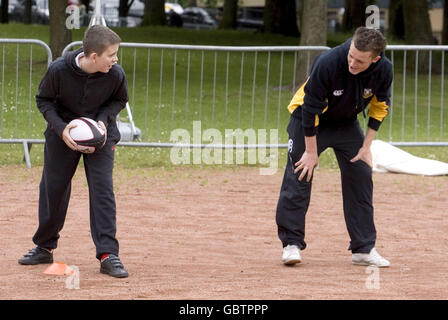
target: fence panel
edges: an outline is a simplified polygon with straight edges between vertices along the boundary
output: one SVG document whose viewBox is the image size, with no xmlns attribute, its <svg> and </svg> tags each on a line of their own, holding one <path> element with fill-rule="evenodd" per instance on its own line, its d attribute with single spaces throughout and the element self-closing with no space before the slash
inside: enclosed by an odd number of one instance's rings
<svg viewBox="0 0 448 320">
<path fill-rule="evenodd" d="M 0 143 L 18 143 L 23 145 L 27 167 L 31 166 L 29 158 L 29 149 L 32 143 L 44 143 L 42 134 L 45 122 L 41 116 L 36 116 L 39 112 L 35 107 L 35 94 L 41 78 L 52 60 L 52 56 L 50 48 L 43 41 L 32 39 L 4 39 L 0 38 Z"/>
<path fill-rule="evenodd" d="M 394 68 L 394 79 L 391 90 L 392 94 L 390 112 L 379 130 L 377 138 L 391 143 L 397 146 L 448 146 L 448 134 L 447 129 L 448 121 L 446 107 L 448 102 L 444 93 L 445 89 L 445 55 L 447 54 L 448 46 L 423 46 L 389 45 L 386 51 L 387 57 L 392 61 Z"/>
</svg>

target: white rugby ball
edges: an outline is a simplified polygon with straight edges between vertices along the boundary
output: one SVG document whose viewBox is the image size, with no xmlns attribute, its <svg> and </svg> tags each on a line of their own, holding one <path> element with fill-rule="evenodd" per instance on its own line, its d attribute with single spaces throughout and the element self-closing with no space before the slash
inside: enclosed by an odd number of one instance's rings
<svg viewBox="0 0 448 320">
<path fill-rule="evenodd" d="M 78 145 L 78 150 L 82 152 L 95 152 L 96 148 L 101 147 L 104 143 L 106 137 L 104 131 L 97 122 L 89 118 L 85 117 L 80 117 L 82 118 L 75 119 L 70 122 L 70 124 L 74 124 L 77 126 L 70 129 L 69 133 L 71 137 Z"/>
</svg>

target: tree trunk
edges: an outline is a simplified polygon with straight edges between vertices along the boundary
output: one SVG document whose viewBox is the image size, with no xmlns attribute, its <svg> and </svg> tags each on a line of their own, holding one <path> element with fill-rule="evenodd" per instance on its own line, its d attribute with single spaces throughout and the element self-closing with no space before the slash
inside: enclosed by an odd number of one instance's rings
<svg viewBox="0 0 448 320">
<path fill-rule="evenodd" d="M 281 16 L 284 18 L 281 21 L 280 33 L 286 36 L 296 37 L 300 37 L 299 29 L 297 25 L 297 17 L 296 0 L 286 0 L 282 1 L 283 7 L 282 5 Z M 326 17 L 326 10 L 325 15 Z M 326 34 L 326 28 L 325 31 Z"/>
<path fill-rule="evenodd" d="M 403 8 L 405 31 L 405 38 L 406 44 L 411 45 L 420 45 L 418 44 L 427 45 L 434 43 L 429 17 L 427 1 L 415 0 L 407 0 L 403 2 Z"/>
<path fill-rule="evenodd" d="M 24 17 L 24 24 L 31 24 L 32 22 L 32 0 L 25 0 Z"/>
<path fill-rule="evenodd" d="M 127 17 L 129 12 L 130 7 L 131 7 L 135 0 L 120 0 L 119 5 L 119 17 Z"/>
<path fill-rule="evenodd" d="M 389 15 L 388 22 L 389 26 L 388 31 L 389 36 L 391 36 L 397 39 L 404 39 L 404 28 L 403 5 L 403 0 L 391 0 L 389 6 Z"/>
<path fill-rule="evenodd" d="M 296 20 L 298 25 L 299 31 L 299 35 L 301 31 L 301 29 L 303 16 L 304 8 L 304 0 L 297 0 L 296 5 L 297 3 L 297 6 L 296 11 L 297 9 Z"/>
<path fill-rule="evenodd" d="M 222 19 L 219 28 L 222 29 L 235 29 L 237 26 L 237 16 L 238 4 L 238 0 L 226 0 L 224 1 L 223 14 Z"/>
<path fill-rule="evenodd" d="M 70 43 L 72 38 L 71 33 L 71 29 L 66 28 L 66 12 L 65 12 L 67 4 L 63 1 L 57 0 L 49 0 L 50 22 L 50 47 L 53 55 L 53 59 L 61 56 L 62 52 L 66 45 Z"/>
<path fill-rule="evenodd" d="M 9 21 L 8 8 L 9 4 L 9 0 L 3 0 L 1 1 L 0 14 L 0 22 L 3 23 L 8 23 Z"/>
<path fill-rule="evenodd" d="M 327 40 L 327 0 L 303 0 L 303 15 L 300 29 L 301 31 L 300 46 L 326 46 Z M 308 76 L 313 62 L 320 51 L 307 51 L 309 52 L 299 53 L 298 57 L 298 61 L 296 69 L 296 82 L 295 86 L 300 85 Z"/>
<path fill-rule="evenodd" d="M 281 34 L 287 36 L 297 37 L 300 35 L 297 23 L 296 0 L 266 0 L 264 14 L 264 31 L 268 33 L 276 33 Z"/>
<path fill-rule="evenodd" d="M 266 0 L 265 3 L 263 19 L 264 25 L 264 31 L 267 33 L 274 33 L 275 10 L 276 12 L 277 10 L 277 1 L 275 0 Z"/>
<path fill-rule="evenodd" d="M 403 8 L 405 32 L 405 40 L 407 45 L 429 45 L 434 44 L 434 40 L 430 23 L 427 1 L 415 0 L 407 0 L 403 2 Z M 418 64 L 420 72 L 425 73 L 429 71 L 429 55 L 427 51 L 420 51 L 418 55 Z M 416 63 L 415 52 L 408 52 L 407 64 L 408 68 L 415 69 Z M 435 55 L 433 55 L 432 66 L 435 67 L 435 62 L 439 59 L 435 59 Z"/>
<path fill-rule="evenodd" d="M 343 30 L 346 32 L 352 31 L 361 26 L 365 26 L 365 22 L 366 18 L 365 10 L 368 4 L 368 0 L 345 0 L 345 9 L 343 19 Z"/>
<path fill-rule="evenodd" d="M 164 6 L 165 8 L 165 0 L 146 0 L 145 5 L 145 10 L 142 25 L 166 25 L 166 16 Z"/>
<path fill-rule="evenodd" d="M 444 2 L 443 21 L 442 41 L 443 46 L 448 44 L 448 0 L 445 0 Z"/>
</svg>

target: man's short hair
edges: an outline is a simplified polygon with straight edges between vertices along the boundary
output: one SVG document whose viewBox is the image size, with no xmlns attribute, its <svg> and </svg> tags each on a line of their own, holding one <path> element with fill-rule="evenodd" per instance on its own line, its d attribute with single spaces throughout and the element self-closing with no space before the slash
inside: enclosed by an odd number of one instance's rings
<svg viewBox="0 0 448 320">
<path fill-rule="evenodd" d="M 113 31 L 106 26 L 98 25 L 93 25 L 86 30 L 83 41 L 83 47 L 85 56 L 87 57 L 94 52 L 101 56 L 110 45 L 113 45 L 121 42 L 121 38 Z"/>
<path fill-rule="evenodd" d="M 371 52 L 373 57 L 379 56 L 386 48 L 387 44 L 386 40 L 380 31 L 372 28 L 362 27 L 356 28 L 356 30 L 352 40 L 353 43 L 356 48 L 357 49 L 364 52 Z"/>
</svg>

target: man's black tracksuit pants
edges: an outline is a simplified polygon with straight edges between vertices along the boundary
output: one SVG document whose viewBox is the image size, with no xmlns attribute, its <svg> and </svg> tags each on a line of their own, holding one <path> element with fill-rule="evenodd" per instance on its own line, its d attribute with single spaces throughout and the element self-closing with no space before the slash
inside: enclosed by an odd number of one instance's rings
<svg viewBox="0 0 448 320">
<path fill-rule="evenodd" d="M 341 175 L 344 217 L 351 241 L 349 248 L 353 253 L 368 253 L 375 246 L 376 234 L 373 217 L 374 213 L 372 202 L 373 187 L 372 176 L 372 170 L 366 163 L 361 160 L 351 163 L 351 159 L 356 156 L 364 141 L 364 135 L 357 120 L 337 127 L 318 127 L 317 139 L 318 155 L 329 147 L 333 148 L 337 159 Z M 302 250 L 306 248 L 305 237 L 305 216 L 310 202 L 311 190 L 311 181 L 306 183 L 306 179 L 298 180 L 299 173 L 294 175 L 295 163 L 300 160 L 305 150 L 305 142 L 301 118 L 292 115 L 287 130 L 289 138 L 288 158 L 280 193 L 276 214 L 276 220 L 278 228 L 278 235 L 284 246 L 291 245 L 296 245 Z M 326 201 L 326 194 L 319 194 L 316 201 Z"/>
<path fill-rule="evenodd" d="M 90 219 L 91 236 L 96 247 L 96 257 L 99 259 L 103 253 L 110 253 L 118 255 L 119 245 L 115 236 L 116 232 L 116 208 L 112 177 L 114 158 L 114 143 L 107 141 L 104 147 L 91 154 L 85 154 L 69 149 L 62 139 L 47 127 L 45 134 L 46 141 L 44 148 L 44 167 L 40 184 L 39 207 L 39 225 L 32 241 L 39 246 L 50 249 L 56 249 L 59 233 L 63 227 L 68 207 L 71 191 L 71 181 L 82 154 L 89 189 Z"/>
</svg>

